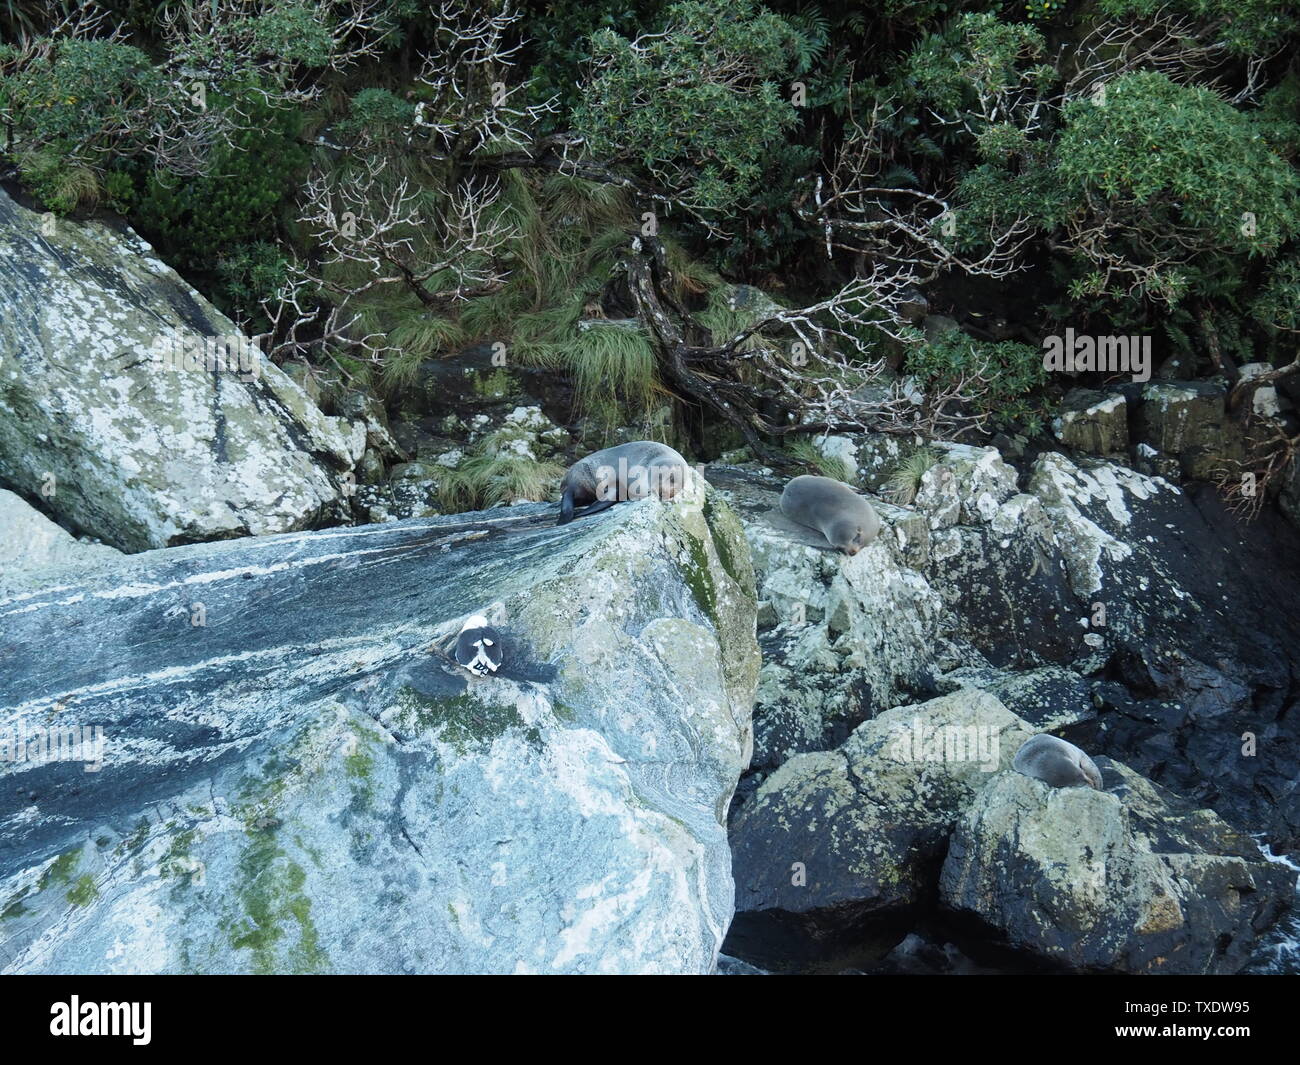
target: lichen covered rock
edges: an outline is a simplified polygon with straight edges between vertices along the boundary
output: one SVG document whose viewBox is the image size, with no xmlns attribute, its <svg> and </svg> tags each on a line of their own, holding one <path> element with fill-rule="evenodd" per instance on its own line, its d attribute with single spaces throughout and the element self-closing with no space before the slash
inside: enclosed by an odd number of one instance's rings
<svg viewBox="0 0 1300 1065">
<path fill-rule="evenodd" d="M 103 726 L 105 755 L 93 776 L 76 762 L 17 763 L 0 798 L 0 963 L 7 972 L 711 972 L 732 913 L 733 893 L 725 825 L 729 800 L 751 751 L 750 711 L 757 675 L 752 573 L 736 517 L 715 497 L 698 502 L 632 502 L 558 529 L 545 506 L 147 552 L 91 577 L 0 603 L 6 641 L 42 645 L 46 668 L 34 673 L 16 656 L 0 656 L 1 716 L 29 730 L 79 722 Z M 489 611 L 504 638 L 505 663 L 494 677 L 471 679 L 433 651 L 470 611 Z"/>
<path fill-rule="evenodd" d="M 1295 892 L 1295 872 L 1265 860 L 1254 843 L 1207 810 L 1197 810 L 1118 763 L 1101 760 L 1107 791 L 1082 787 L 1058 789 L 1012 771 L 993 781 L 967 810 L 954 833 L 939 884 L 945 905 L 978 917 L 1001 932 L 1013 946 L 1081 970 L 1139 973 L 1231 973 L 1244 967 L 1257 943 L 1257 932 L 1273 922 Z"/>
<path fill-rule="evenodd" d="M 325 416 L 293 380 L 273 364 L 129 230 L 118 231 L 102 223 L 59 220 L 26 209 L 0 193 L 0 307 L 0 477 L 26 494 L 42 497 L 59 520 L 126 551 L 308 527 L 341 514 L 350 471 L 365 449 L 366 425 Z"/>
<path fill-rule="evenodd" d="M 797 915 L 818 932 L 847 928 L 863 917 L 913 905 L 926 893 L 955 823 L 991 774 L 1009 765 L 1016 749 L 1034 731 L 988 693 L 963 688 L 953 694 L 913 706 L 896 707 L 859 726 L 836 750 L 796 755 L 771 774 L 736 817 L 732 831 L 738 910 L 751 915 L 778 912 L 786 917 Z"/>
</svg>

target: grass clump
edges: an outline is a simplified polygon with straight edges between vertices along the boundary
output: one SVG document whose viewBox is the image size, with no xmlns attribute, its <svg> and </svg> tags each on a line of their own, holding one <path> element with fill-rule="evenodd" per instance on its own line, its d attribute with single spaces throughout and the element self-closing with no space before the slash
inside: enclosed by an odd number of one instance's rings
<svg viewBox="0 0 1300 1065">
<path fill-rule="evenodd" d="M 914 502 L 925 473 L 936 465 L 940 457 L 932 447 L 920 446 L 914 449 L 900 461 L 885 483 L 886 494 L 892 501 L 901 506 L 909 506 Z"/>
<path fill-rule="evenodd" d="M 854 472 L 846 461 L 838 456 L 829 456 L 820 451 L 812 440 L 806 438 L 793 441 L 786 450 L 796 462 L 815 471 L 818 475 L 831 478 L 850 485 L 855 484 Z"/>
<path fill-rule="evenodd" d="M 476 445 L 471 455 L 441 477 L 439 484 L 439 502 L 450 513 L 484 509 L 503 503 L 511 503 L 522 500 L 541 501 L 549 497 L 563 475 L 565 469 L 556 463 L 536 459 L 525 440 L 507 430 L 493 433 Z"/>
</svg>

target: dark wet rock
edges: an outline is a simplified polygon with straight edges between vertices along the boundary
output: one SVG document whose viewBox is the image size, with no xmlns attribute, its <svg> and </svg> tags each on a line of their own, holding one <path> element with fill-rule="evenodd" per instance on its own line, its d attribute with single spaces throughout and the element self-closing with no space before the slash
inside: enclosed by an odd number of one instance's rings
<svg viewBox="0 0 1300 1065">
<path fill-rule="evenodd" d="M 1114 458 L 1125 456 L 1128 448 L 1128 406 L 1124 395 L 1119 393 L 1106 393 L 1085 389 L 1074 389 L 1066 395 L 1052 423 L 1053 433 L 1065 447 L 1092 455 Z"/>
<path fill-rule="evenodd" d="M 1079 970 L 1136 973 L 1233 973 L 1245 967 L 1257 945 L 1258 933 L 1273 924 L 1295 895 L 1295 873 L 1263 858 L 1254 842 L 1209 811 L 1197 809 L 1120 764 L 1101 759 L 1106 792 L 1085 787 L 1055 788 L 1016 773 L 1003 774 L 986 786 L 958 823 L 943 868 L 939 889 L 945 906 L 981 918 L 1018 948 Z"/>
<path fill-rule="evenodd" d="M 992 773 L 1006 766 L 1032 730 L 989 694 L 963 688 L 953 694 L 913 706 L 896 707 L 859 726 L 836 750 L 796 755 L 771 774 L 733 820 L 732 836 L 738 912 L 799 922 L 813 938 L 842 932 L 861 920 L 922 903 L 936 874 L 954 824 Z"/>
</svg>

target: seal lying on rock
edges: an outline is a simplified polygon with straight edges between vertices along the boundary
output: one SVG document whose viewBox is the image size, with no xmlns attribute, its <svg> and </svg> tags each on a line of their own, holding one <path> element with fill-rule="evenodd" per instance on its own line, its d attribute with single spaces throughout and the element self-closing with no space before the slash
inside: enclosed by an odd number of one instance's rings
<svg viewBox="0 0 1300 1065">
<path fill-rule="evenodd" d="M 832 546 L 851 556 L 872 542 L 880 530 L 879 518 L 867 500 L 840 481 L 821 476 L 803 475 L 794 478 L 785 487 L 780 502 L 781 511 L 795 522 L 819 531 Z"/>
<path fill-rule="evenodd" d="M 1018 749 L 1013 762 L 1013 769 L 1025 775 L 1042 781 L 1053 787 L 1089 786 L 1104 791 L 1100 771 L 1091 758 L 1080 748 L 1062 739 L 1046 734 L 1038 734 L 1027 741 Z"/>
<path fill-rule="evenodd" d="M 667 502 L 683 493 L 688 483 L 688 462 L 668 445 L 653 441 L 635 441 L 600 450 L 579 460 L 570 467 L 562 480 L 560 525 L 573 520 L 575 505 L 591 504 L 582 512 L 584 516 L 602 511 L 621 501 L 642 499 L 654 495 Z"/>
</svg>

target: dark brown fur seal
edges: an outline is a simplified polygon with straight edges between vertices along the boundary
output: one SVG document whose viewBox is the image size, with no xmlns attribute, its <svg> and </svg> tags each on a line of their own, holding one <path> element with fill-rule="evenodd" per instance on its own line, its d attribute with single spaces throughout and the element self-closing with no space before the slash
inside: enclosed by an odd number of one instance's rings
<svg viewBox="0 0 1300 1065">
<path fill-rule="evenodd" d="M 1103 790 L 1101 774 L 1093 760 L 1080 748 L 1062 739 L 1046 734 L 1039 734 L 1026 741 L 1018 750 L 1013 761 L 1013 767 L 1016 771 L 1044 782 L 1053 787 L 1085 786 Z"/>
<path fill-rule="evenodd" d="M 562 481 L 560 525 L 573 520 L 576 506 L 588 505 L 583 515 L 597 513 L 621 501 L 641 499 L 656 495 L 663 501 L 674 499 L 684 492 L 688 483 L 689 463 L 671 447 L 655 441 L 635 441 L 600 450 L 579 460 L 568 469 Z"/>
<path fill-rule="evenodd" d="M 880 528 L 879 518 L 867 500 L 840 481 L 820 476 L 803 475 L 794 478 L 786 485 L 780 500 L 781 511 L 792 520 L 820 532 L 830 544 L 848 555 L 854 555 L 876 538 Z"/>
</svg>

